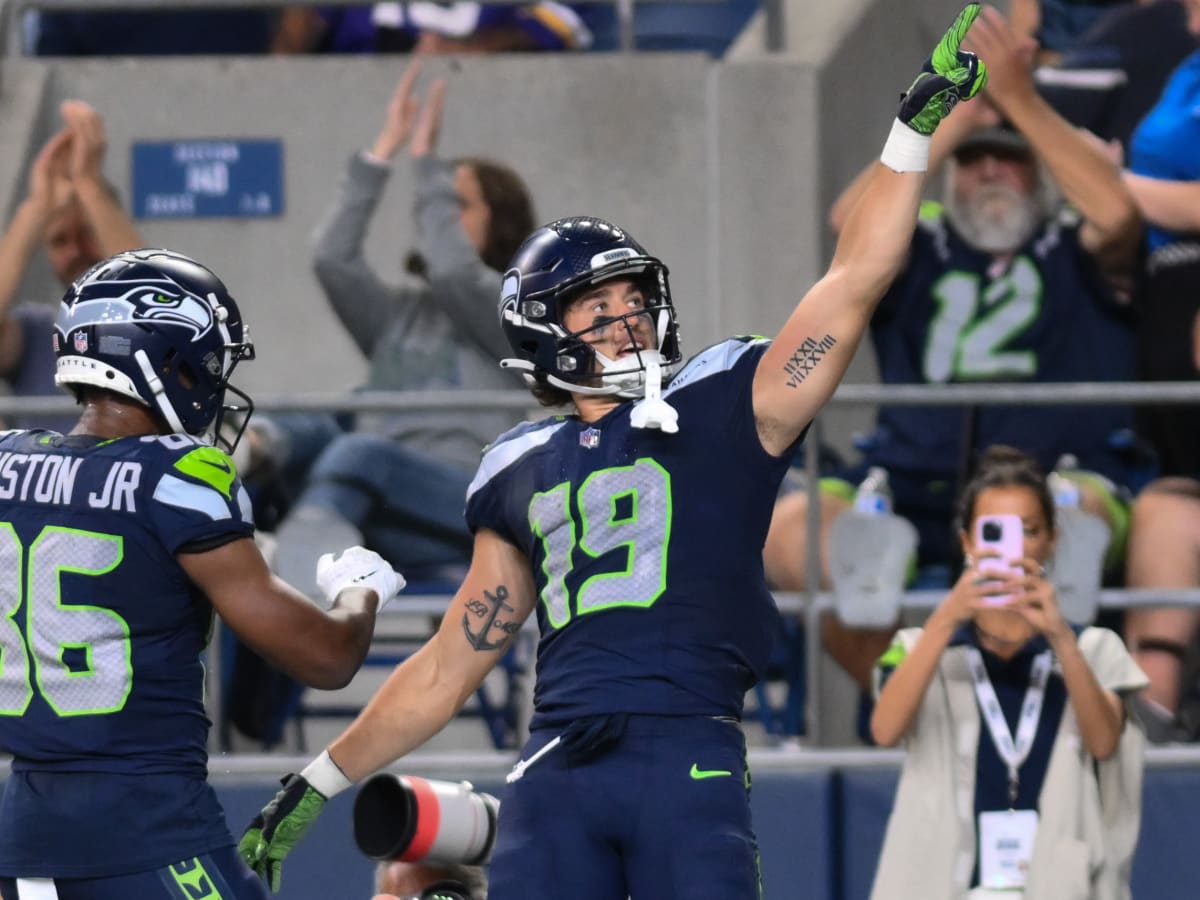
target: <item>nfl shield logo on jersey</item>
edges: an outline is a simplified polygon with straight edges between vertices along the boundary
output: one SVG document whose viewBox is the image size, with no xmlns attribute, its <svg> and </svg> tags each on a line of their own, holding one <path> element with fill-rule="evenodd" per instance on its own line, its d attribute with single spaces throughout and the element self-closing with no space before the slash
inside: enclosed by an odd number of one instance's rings
<svg viewBox="0 0 1200 900">
<path fill-rule="evenodd" d="M 593 427 L 589 427 L 580 433 L 579 440 L 580 445 L 587 449 L 594 449 L 599 446 L 601 434 L 599 429 Z"/>
<path fill-rule="evenodd" d="M 81 330 L 76 332 L 73 336 L 73 344 L 76 351 L 82 353 L 87 351 L 88 347 L 88 336 L 86 332 Z"/>
</svg>

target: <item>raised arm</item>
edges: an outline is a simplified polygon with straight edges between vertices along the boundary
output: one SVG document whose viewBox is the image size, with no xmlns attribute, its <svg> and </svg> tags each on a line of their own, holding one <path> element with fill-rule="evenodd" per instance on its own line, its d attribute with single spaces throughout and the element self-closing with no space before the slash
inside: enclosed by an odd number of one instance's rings
<svg viewBox="0 0 1200 900">
<path fill-rule="evenodd" d="M 1036 36 L 1041 24 L 1041 0 L 1011 0 L 1009 7 L 1009 23 L 1015 34 L 1022 39 L 1036 40 Z"/>
<path fill-rule="evenodd" d="M 391 162 L 397 152 L 409 139 L 418 105 L 411 91 L 420 69 L 415 63 L 406 68 L 386 109 L 381 127 L 368 152 L 353 155 L 340 187 L 340 197 L 316 228 L 313 253 L 313 269 L 334 311 L 364 355 L 370 356 L 390 322 L 417 300 L 404 286 L 391 286 L 384 282 L 366 261 L 363 248 L 367 230 L 391 173 Z"/>
<path fill-rule="evenodd" d="M 1147 222 L 1167 230 L 1179 232 L 1200 232 L 1200 181 L 1176 181 L 1156 178 L 1125 171 L 1123 175 L 1124 183 L 1130 191 L 1142 215 Z"/>
<path fill-rule="evenodd" d="M 102 118 L 94 108 L 80 100 L 66 100 L 60 105 L 61 116 L 71 136 L 68 170 L 69 177 L 85 217 L 93 232 L 102 257 L 112 256 L 124 251 L 142 248 L 146 243 L 103 175 L 102 168 L 107 149 L 107 139 Z"/>
<path fill-rule="evenodd" d="M 937 669 L 941 656 L 957 628 L 972 617 L 974 610 L 980 607 L 989 588 L 979 581 L 977 571 L 968 567 L 947 596 L 931 614 L 911 650 L 906 649 L 898 636 L 879 664 L 894 669 L 880 688 L 870 720 L 871 736 L 879 746 L 888 747 L 897 745 L 909 731 Z"/>
<path fill-rule="evenodd" d="M 959 103 L 939 126 L 931 139 L 928 164 L 927 178 L 932 178 L 951 155 L 962 140 L 971 132 L 999 124 L 1000 116 L 995 107 L 981 96 L 972 103 Z M 829 224 L 835 234 L 840 234 L 853 207 L 862 196 L 877 163 L 872 160 L 839 195 L 830 209 Z"/>
<path fill-rule="evenodd" d="M 1020 583 L 1021 590 L 1015 592 L 1011 607 L 1048 640 L 1059 664 L 1071 707 L 1076 719 L 1084 748 L 1097 760 L 1104 760 L 1116 753 L 1124 723 L 1122 704 L 1116 693 L 1102 687 L 1079 646 L 1076 635 L 1061 613 L 1054 583 L 1043 574 L 1045 570 L 1033 559 L 1023 559 L 1021 563 L 1025 571 Z"/>
<path fill-rule="evenodd" d="M 501 274 L 486 263 L 468 235 L 462 220 L 464 205 L 456 187 L 458 165 L 435 156 L 445 104 L 446 86 L 444 80 L 438 79 L 432 85 L 416 119 L 410 149 L 415 180 L 414 211 L 433 300 L 451 319 L 460 334 L 466 336 L 487 355 L 495 359 L 505 358 L 511 349 L 493 312 L 501 285 Z M 500 211 L 489 211 L 489 216 L 501 215 Z M 521 227 L 528 231 L 531 225 Z"/>
<path fill-rule="evenodd" d="M 931 135 L 956 104 L 975 95 L 986 81 L 986 70 L 974 55 L 959 51 L 964 35 L 979 12 L 979 4 L 969 4 L 937 45 L 927 65 L 906 93 L 888 141 L 842 231 L 830 268 L 803 298 L 757 366 L 753 387 L 753 402 L 760 440 L 767 451 L 778 456 L 786 451 L 829 398 L 848 367 L 878 301 L 902 267 L 907 254 L 928 167 Z"/>
<path fill-rule="evenodd" d="M 1102 687 L 1081 651 L 1074 633 L 1068 629 L 1051 640 L 1055 655 L 1059 661 L 1071 706 L 1075 714 L 1084 746 L 1092 756 L 1099 760 L 1108 759 L 1117 751 L 1124 722 L 1121 702 L 1117 694 Z"/>
<path fill-rule="evenodd" d="M 397 667 L 352 724 L 299 775 L 289 775 L 277 796 L 252 823 L 241 840 L 240 849 L 247 864 L 278 890 L 282 861 L 319 815 L 327 799 L 420 746 L 445 726 L 499 661 L 537 603 L 528 561 L 520 550 L 490 530 L 482 530 L 476 534 L 471 567 L 436 633 L 423 647 Z"/>
<path fill-rule="evenodd" d="M 1061 192 L 1085 220 L 1080 232 L 1081 243 L 1103 268 L 1112 269 L 1132 262 L 1140 235 L 1140 218 L 1132 196 L 1122 181 L 1119 167 L 1095 144 L 1064 119 L 1039 95 L 1033 81 L 1028 52 L 998 10 L 985 6 L 967 44 L 985 60 L 990 72 L 986 95 L 1027 139 L 1054 179 Z"/>
<path fill-rule="evenodd" d="M 20 360 L 23 352 L 23 333 L 18 323 L 10 317 L 9 313 L 32 258 L 43 239 L 43 233 L 52 216 L 70 202 L 71 190 L 66 174 L 66 157 L 70 150 L 71 133 L 64 127 L 41 148 L 30 169 L 28 194 L 19 206 L 0 240 L 0 376 L 11 372 Z"/>
</svg>

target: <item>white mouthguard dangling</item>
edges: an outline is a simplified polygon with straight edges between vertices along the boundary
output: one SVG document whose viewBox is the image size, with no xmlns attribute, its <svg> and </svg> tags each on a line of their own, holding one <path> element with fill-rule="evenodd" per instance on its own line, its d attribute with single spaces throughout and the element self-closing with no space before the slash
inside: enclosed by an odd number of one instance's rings
<svg viewBox="0 0 1200 900">
<path fill-rule="evenodd" d="M 631 412 L 630 421 L 632 427 L 643 429 L 656 429 L 666 433 L 673 434 L 679 431 L 677 410 L 661 397 L 662 382 L 661 366 L 657 359 L 648 359 L 645 365 L 645 393 L 644 398 L 636 402 Z"/>
</svg>

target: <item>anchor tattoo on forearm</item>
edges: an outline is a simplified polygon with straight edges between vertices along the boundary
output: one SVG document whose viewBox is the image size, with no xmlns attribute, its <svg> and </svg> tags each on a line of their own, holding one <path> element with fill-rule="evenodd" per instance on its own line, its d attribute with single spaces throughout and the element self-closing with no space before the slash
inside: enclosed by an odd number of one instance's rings
<svg viewBox="0 0 1200 900">
<path fill-rule="evenodd" d="M 468 641 L 476 651 L 494 651 L 506 648 L 520 628 L 520 623 L 500 617 L 505 614 L 510 615 L 515 612 L 514 608 L 505 602 L 508 597 L 507 587 L 502 584 L 497 586 L 494 593 L 484 589 L 483 594 L 484 600 L 472 599 L 465 604 L 467 610 L 462 619 L 463 630 Z M 500 638 L 493 640 L 489 638 L 493 628 L 501 632 Z M 477 629 L 472 628 L 472 616 L 479 620 Z"/>
</svg>

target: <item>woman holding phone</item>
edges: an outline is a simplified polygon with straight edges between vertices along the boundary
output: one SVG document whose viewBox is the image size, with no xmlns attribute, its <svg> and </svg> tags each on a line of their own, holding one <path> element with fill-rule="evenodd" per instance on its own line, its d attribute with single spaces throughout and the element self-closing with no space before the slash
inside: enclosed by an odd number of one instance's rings
<svg viewBox="0 0 1200 900">
<path fill-rule="evenodd" d="M 1116 634 L 1105 628 L 1071 626 L 1060 613 L 1054 586 L 1046 573 L 1055 545 L 1054 503 L 1043 472 L 1031 458 L 1013 448 L 991 447 L 960 497 L 961 540 L 966 558 L 963 574 L 923 627 L 901 630 L 876 667 L 876 705 L 871 720 L 872 736 L 882 746 L 904 745 L 907 752 L 871 898 L 1075 900 L 1118 900 L 1129 896 L 1129 874 L 1139 826 L 1143 737 L 1127 703 L 1147 682 Z"/>
</svg>

